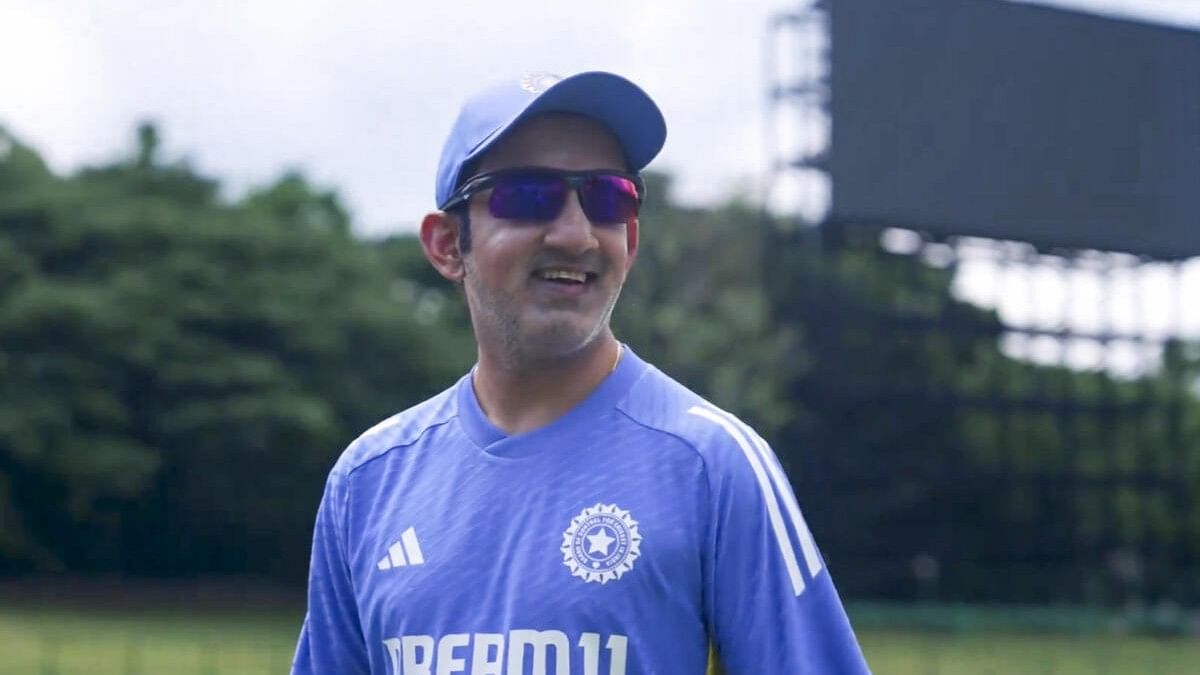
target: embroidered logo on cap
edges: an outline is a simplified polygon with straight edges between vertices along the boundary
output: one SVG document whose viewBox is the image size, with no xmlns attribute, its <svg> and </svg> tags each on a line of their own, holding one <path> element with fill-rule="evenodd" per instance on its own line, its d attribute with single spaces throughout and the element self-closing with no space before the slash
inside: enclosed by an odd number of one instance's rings
<svg viewBox="0 0 1200 675">
<path fill-rule="evenodd" d="M 538 94 L 542 93 L 562 79 L 560 76 L 549 73 L 534 73 L 523 76 L 520 80 L 519 84 L 522 89 L 531 93 Z"/>
</svg>

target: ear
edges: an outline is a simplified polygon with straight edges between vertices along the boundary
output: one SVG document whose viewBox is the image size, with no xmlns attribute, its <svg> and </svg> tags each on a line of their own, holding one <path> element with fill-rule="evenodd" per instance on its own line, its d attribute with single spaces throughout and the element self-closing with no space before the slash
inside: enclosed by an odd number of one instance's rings
<svg viewBox="0 0 1200 675">
<path fill-rule="evenodd" d="M 421 222 L 419 234 L 423 251 L 430 264 L 445 278 L 456 283 L 462 282 L 464 274 L 463 262 L 458 244 L 459 236 L 458 223 L 447 212 L 435 211 L 426 215 Z"/>
<path fill-rule="evenodd" d="M 626 229 L 628 258 L 627 259 L 627 273 L 632 267 L 637 255 L 639 243 L 639 220 L 635 218 L 627 222 Z"/>
</svg>

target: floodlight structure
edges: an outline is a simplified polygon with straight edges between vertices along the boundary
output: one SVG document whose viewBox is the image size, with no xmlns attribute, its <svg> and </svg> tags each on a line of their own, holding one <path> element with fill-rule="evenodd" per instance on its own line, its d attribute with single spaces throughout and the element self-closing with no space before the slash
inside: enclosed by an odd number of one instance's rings
<svg viewBox="0 0 1200 675">
<path fill-rule="evenodd" d="M 829 199 L 828 155 L 830 139 L 829 20 L 827 0 L 811 0 L 794 11 L 775 15 L 770 20 L 764 47 L 768 96 L 765 146 L 769 155 L 764 204 L 777 211 L 794 214 L 809 224 L 822 221 L 828 213 Z"/>
<path fill-rule="evenodd" d="M 806 507 L 848 595 L 963 601 L 1200 603 L 1200 360 L 1200 32 L 1004 0 L 811 0 L 773 19 L 767 31 L 767 206 L 796 225 L 780 240 L 817 248 L 827 270 L 805 276 L 805 340 L 844 372 L 823 372 L 820 360 L 796 388 L 797 404 L 819 421 L 790 440 L 805 451 L 789 457 L 799 492 L 827 495 Z M 864 291 L 838 275 L 849 268 L 889 282 Z M 915 364 L 875 357 L 883 353 L 929 361 Z"/>
</svg>

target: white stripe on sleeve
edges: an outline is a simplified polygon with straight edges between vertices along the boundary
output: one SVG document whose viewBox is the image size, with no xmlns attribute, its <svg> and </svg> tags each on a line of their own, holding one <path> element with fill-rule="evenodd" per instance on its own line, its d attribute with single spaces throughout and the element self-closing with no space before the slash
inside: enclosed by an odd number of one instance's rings
<svg viewBox="0 0 1200 675">
<path fill-rule="evenodd" d="M 805 589 L 805 584 L 783 520 L 777 500 L 761 461 L 739 428 L 732 422 L 721 414 L 702 406 L 693 406 L 688 412 L 718 424 L 735 440 L 751 466 L 758 483 L 768 514 L 769 520 L 782 556 L 795 595 L 799 596 Z"/>
<path fill-rule="evenodd" d="M 814 577 L 822 570 L 823 566 L 812 535 L 800 510 L 790 483 L 764 439 L 739 420 L 730 415 L 731 421 L 738 425 L 748 437 L 752 439 L 758 452 L 760 458 L 770 474 L 778 495 L 782 498 L 792 522 L 793 527 L 797 534 L 809 573 Z"/>
</svg>

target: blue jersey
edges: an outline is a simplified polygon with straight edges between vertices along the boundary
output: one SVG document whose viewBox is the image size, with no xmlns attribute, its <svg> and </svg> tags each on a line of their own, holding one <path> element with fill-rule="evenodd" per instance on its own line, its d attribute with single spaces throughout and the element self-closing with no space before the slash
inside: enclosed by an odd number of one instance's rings
<svg viewBox="0 0 1200 675">
<path fill-rule="evenodd" d="M 777 459 L 762 438 L 735 417 L 711 405 L 626 349 L 618 367 L 588 398 L 551 425 L 510 437 L 491 424 L 479 408 L 469 374 L 447 391 L 372 428 L 349 446 L 331 471 L 316 520 L 306 613 L 292 673 L 424 675 L 703 675 L 711 643 L 729 675 L 864 673 L 868 671 L 832 582 Z"/>
</svg>

